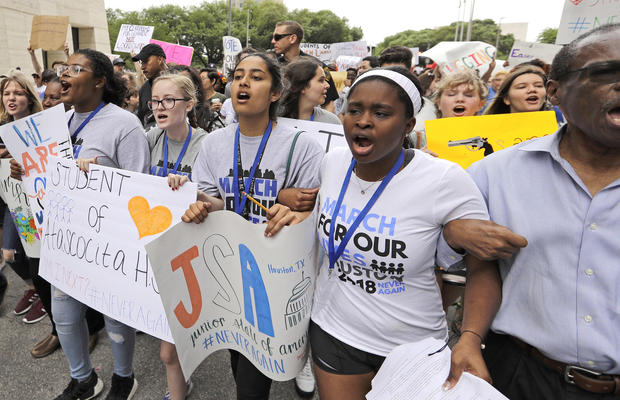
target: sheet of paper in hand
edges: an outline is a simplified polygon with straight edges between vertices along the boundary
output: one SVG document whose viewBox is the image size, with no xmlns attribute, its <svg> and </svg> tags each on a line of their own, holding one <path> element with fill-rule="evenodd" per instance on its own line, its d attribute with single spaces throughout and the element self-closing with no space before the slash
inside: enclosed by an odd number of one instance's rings
<svg viewBox="0 0 620 400">
<path fill-rule="evenodd" d="M 187 379 L 202 361 L 217 350 L 230 349 L 238 351 L 249 360 L 265 375 L 277 381 L 293 379 L 305 364 L 308 343 L 307 332 L 310 316 L 316 269 L 316 237 L 313 214 L 297 226 L 286 227 L 271 238 L 264 237 L 265 224 L 251 224 L 231 211 L 218 211 L 210 214 L 202 224 L 180 223 L 146 246 L 149 258 L 152 264 L 184 374 Z"/>
<path fill-rule="evenodd" d="M 165 178 L 91 164 L 87 175 L 72 161 L 51 156 L 47 171 L 47 189 L 44 226 L 41 249 L 40 275 L 57 288 L 83 303 L 123 323 L 164 340 L 172 340 L 154 276 L 143 246 L 178 221 L 188 207 L 196 198 L 196 183 L 186 183 L 177 191 L 171 191 Z"/>
<path fill-rule="evenodd" d="M 35 216 L 35 223 L 40 236 L 43 225 L 44 211 L 43 205 L 47 189 L 46 171 L 49 156 L 57 156 L 67 159 L 73 159 L 72 146 L 65 116 L 64 105 L 60 104 L 52 108 L 29 116 L 7 124 L 0 126 L 0 135 L 10 153 L 23 167 L 25 174 L 22 178 L 22 184 L 29 199 L 32 212 Z"/>
<path fill-rule="evenodd" d="M 22 182 L 10 177 L 10 164 L 8 159 L 2 159 L 0 162 L 0 190 L 2 193 L 2 197 L 9 209 L 13 221 L 17 229 L 20 240 L 25 252 L 28 257 L 39 258 L 40 254 L 40 238 L 38 230 L 35 223 L 35 218 L 31 211 L 29 199 L 23 188 Z"/>
<path fill-rule="evenodd" d="M 421 341 L 405 344 L 397 347 L 390 352 L 377 374 L 372 381 L 372 389 L 366 396 L 367 400 L 506 400 L 508 399 L 485 381 L 468 373 L 463 373 L 458 383 L 450 390 L 444 391 L 442 387 L 450 372 L 451 352 L 444 342 L 434 338 L 427 338 Z"/>
</svg>

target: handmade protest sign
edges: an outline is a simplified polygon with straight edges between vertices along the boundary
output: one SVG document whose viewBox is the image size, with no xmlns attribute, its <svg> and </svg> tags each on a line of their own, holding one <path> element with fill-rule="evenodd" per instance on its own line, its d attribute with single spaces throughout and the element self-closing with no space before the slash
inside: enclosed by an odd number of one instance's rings
<svg viewBox="0 0 620 400">
<path fill-rule="evenodd" d="M 115 44 L 114 51 L 130 53 L 137 53 L 147 44 L 148 44 L 153 34 L 154 28 L 153 26 L 132 25 L 128 24 L 122 24 Z"/>
<path fill-rule="evenodd" d="M 55 287 L 81 302 L 123 323 L 163 340 L 172 341 L 153 273 L 143 245 L 155 238 L 176 222 L 195 199 L 197 189 L 195 183 L 186 183 L 177 191 L 171 191 L 165 178 L 91 164 L 87 174 L 79 170 L 75 162 L 51 156 L 47 171 L 47 193 L 39 273 Z"/>
<path fill-rule="evenodd" d="M 31 210 L 35 217 L 35 222 L 40 236 L 43 223 L 43 204 L 47 189 L 46 170 L 49 156 L 57 156 L 73 160 L 72 146 L 65 116 L 64 104 L 60 104 L 54 107 L 7 124 L 0 126 L 0 135 L 10 153 L 22 166 L 25 172 L 22 181 L 24 189 L 29 198 Z"/>
<path fill-rule="evenodd" d="M 557 45 L 532 42 L 515 41 L 508 58 L 509 63 L 511 66 L 515 66 L 521 63 L 529 61 L 536 58 L 540 59 L 550 64 L 552 63 L 554 57 L 562 47 Z"/>
<path fill-rule="evenodd" d="M 28 257 L 39 258 L 40 254 L 40 235 L 35 223 L 35 218 L 31 211 L 28 197 L 24 190 L 21 182 L 10 177 L 10 166 L 8 158 L 0 160 L 0 192 L 2 192 L 2 197 L 9 209 L 11 217 L 17 229 L 20 240 L 25 252 Z"/>
<path fill-rule="evenodd" d="M 494 152 L 537 137 L 541 137 L 555 132 L 558 128 L 554 111 L 532 112 L 463 117 L 444 118 L 426 121 L 426 127 L 427 147 L 440 157 L 457 163 L 464 168 Z"/>
<path fill-rule="evenodd" d="M 474 41 L 472 42 L 441 42 L 432 48 L 424 52 L 423 56 L 430 58 L 438 64 L 442 68 L 442 72 L 448 74 L 460 69 L 474 69 L 486 71 L 496 53 L 496 48 L 488 43 Z"/>
<path fill-rule="evenodd" d="M 362 61 L 362 57 L 351 56 L 347 56 L 341 55 L 343 56 L 338 56 L 335 60 L 336 66 L 337 64 L 338 71 L 345 71 L 350 68 L 358 69 Z"/>
<path fill-rule="evenodd" d="M 148 43 L 154 43 L 160 45 L 164 51 L 166 55 L 166 63 L 173 63 L 190 66 L 194 50 L 193 47 L 180 45 L 175 44 L 157 40 L 151 39 Z"/>
<path fill-rule="evenodd" d="M 334 124 L 294 119 L 279 117 L 277 123 L 284 127 L 297 131 L 305 131 L 301 134 L 308 134 L 320 144 L 326 153 L 337 147 L 348 147 L 344 134 L 343 126 L 339 124 Z"/>
<path fill-rule="evenodd" d="M 354 41 L 350 42 L 341 42 L 329 44 L 317 43 L 300 43 L 300 50 L 306 54 L 313 56 L 325 63 L 329 63 L 336 60 L 340 56 L 346 56 L 363 58 L 368 55 L 368 48 L 365 41 Z"/>
<path fill-rule="evenodd" d="M 65 42 L 67 41 L 67 34 L 69 22 L 69 16 L 59 16 L 35 15 L 33 17 L 31 34 L 30 39 L 30 49 L 36 49 L 40 48 L 43 50 L 63 50 Z"/>
<path fill-rule="evenodd" d="M 226 76 L 234 69 L 235 65 L 235 59 L 237 55 L 241 52 L 242 48 L 241 42 L 238 38 L 230 36 L 223 36 L 223 42 L 224 56 L 223 69 Z"/>
<path fill-rule="evenodd" d="M 217 350 L 230 349 L 239 351 L 265 375 L 274 380 L 285 381 L 295 377 L 306 361 L 308 344 L 307 332 L 311 309 L 316 267 L 316 235 L 313 214 L 300 224 L 285 228 L 270 239 L 264 236 L 265 225 L 251 223 L 231 211 L 218 211 L 210 214 L 202 224 L 180 223 L 146 246 L 149 258 L 153 266 L 183 372 L 187 380 L 203 360 Z"/>
<path fill-rule="evenodd" d="M 331 44 L 311 43 L 300 43 L 300 50 L 304 53 L 312 56 L 316 58 L 325 63 L 329 63 L 332 59 Z"/>
<path fill-rule="evenodd" d="M 620 1 L 586 0 L 565 0 L 565 3 L 556 39 L 556 44 L 560 45 L 569 43 L 580 35 L 600 26 L 620 22 Z"/>
</svg>

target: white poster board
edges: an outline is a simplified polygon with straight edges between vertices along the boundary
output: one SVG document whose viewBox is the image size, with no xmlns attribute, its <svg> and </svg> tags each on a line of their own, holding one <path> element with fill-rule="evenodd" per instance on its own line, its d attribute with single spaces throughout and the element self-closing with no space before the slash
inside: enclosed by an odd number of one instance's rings
<svg viewBox="0 0 620 400">
<path fill-rule="evenodd" d="M 277 123 L 284 127 L 297 131 L 305 131 L 301 134 L 308 134 L 320 144 L 326 153 L 335 148 L 340 147 L 348 147 L 344 133 L 343 126 L 339 124 L 335 124 L 279 117 Z"/>
<path fill-rule="evenodd" d="M 354 41 L 350 42 L 342 42 L 329 44 L 315 43 L 300 43 L 300 50 L 307 54 L 315 57 L 325 63 L 329 63 L 336 60 L 340 56 L 347 56 L 364 58 L 369 55 L 367 45 L 365 41 Z"/>
<path fill-rule="evenodd" d="M 217 350 L 230 349 L 238 351 L 249 360 L 265 375 L 278 382 L 293 379 L 305 364 L 308 350 L 307 332 L 311 310 L 316 268 L 316 235 L 314 214 L 298 225 L 287 227 L 270 238 L 264 236 L 265 225 L 251 223 L 231 211 L 218 211 L 210 214 L 202 224 L 180 223 L 145 247 L 152 262 L 184 375 L 188 379 L 202 361 Z"/>
<path fill-rule="evenodd" d="M 28 257 L 40 258 L 40 236 L 35 223 L 35 218 L 31 211 L 28 196 L 25 192 L 21 182 L 10 177 L 10 164 L 9 159 L 2 159 L 0 162 L 0 192 L 2 192 L 2 197 L 9 209 L 13 221 L 17 229 L 20 240 L 25 252 Z"/>
<path fill-rule="evenodd" d="M 350 68 L 358 69 L 361 66 L 362 58 L 354 56 L 338 56 L 335 61 L 336 65 L 337 65 L 338 71 L 346 71 Z"/>
<path fill-rule="evenodd" d="M 79 301 L 127 325 L 164 340 L 172 341 L 165 314 L 163 310 L 152 268 L 149 264 L 144 245 L 180 219 L 190 203 L 196 200 L 196 183 L 186 183 L 177 191 L 171 191 L 165 178 L 91 164 L 88 173 L 82 172 L 73 161 L 52 157 L 48 167 L 46 204 L 39 273 L 54 286 Z"/>
<path fill-rule="evenodd" d="M 460 69 L 467 69 L 478 70 L 482 73 L 488 69 L 488 67 L 496 53 L 496 48 L 488 43 L 474 41 L 472 42 L 441 42 L 432 48 L 424 52 L 422 55 L 430 58 L 437 63 L 444 73 L 448 74 Z"/>
<path fill-rule="evenodd" d="M 567 44 L 588 31 L 603 25 L 620 22 L 620 1 L 615 0 L 611 1 L 595 0 L 565 0 L 565 3 L 556 39 L 556 44 Z"/>
<path fill-rule="evenodd" d="M 223 43 L 224 55 L 223 70 L 225 75 L 227 75 L 234 69 L 236 56 L 241 52 L 242 48 L 241 42 L 238 38 L 230 36 L 223 36 Z"/>
<path fill-rule="evenodd" d="M 60 104 L 54 107 L 4 125 L 0 127 L 0 135 L 10 153 L 23 167 L 25 174 L 22 178 L 22 183 L 25 191 L 29 198 L 31 210 L 35 217 L 35 222 L 40 236 L 43 225 L 43 206 L 47 188 L 46 172 L 49 156 L 57 156 L 68 159 L 73 159 L 73 151 L 65 115 L 64 105 Z"/>
<path fill-rule="evenodd" d="M 529 42 L 515 41 L 508 58 L 509 64 L 511 66 L 515 66 L 521 63 L 533 60 L 534 59 L 540 59 L 549 64 L 552 64 L 553 58 L 562 47 L 558 45 L 533 42 Z"/>
<path fill-rule="evenodd" d="M 137 53 L 147 44 L 148 44 L 153 35 L 154 27 L 152 26 L 133 25 L 127 24 L 122 24 L 115 44 L 114 51 L 130 53 Z"/>
</svg>

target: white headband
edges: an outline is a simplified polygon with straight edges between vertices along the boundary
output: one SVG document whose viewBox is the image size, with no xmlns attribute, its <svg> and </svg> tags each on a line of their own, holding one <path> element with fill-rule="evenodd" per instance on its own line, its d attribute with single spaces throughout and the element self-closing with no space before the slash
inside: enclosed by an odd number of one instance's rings
<svg viewBox="0 0 620 400">
<path fill-rule="evenodd" d="M 374 69 L 364 73 L 356 79 L 352 87 L 356 86 L 360 81 L 373 76 L 381 76 L 387 78 L 400 86 L 407 94 L 411 100 L 414 110 L 414 116 L 418 114 L 421 108 L 421 97 L 418 90 L 412 81 L 405 76 L 395 71 L 383 69 Z"/>
</svg>

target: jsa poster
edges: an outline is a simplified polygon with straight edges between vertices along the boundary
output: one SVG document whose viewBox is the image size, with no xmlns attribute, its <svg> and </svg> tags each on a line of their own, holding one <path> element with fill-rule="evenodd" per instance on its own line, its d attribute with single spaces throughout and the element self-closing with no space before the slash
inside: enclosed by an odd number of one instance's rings
<svg viewBox="0 0 620 400">
<path fill-rule="evenodd" d="M 232 349 L 240 352 L 264 374 L 274 380 L 285 381 L 295 377 L 306 361 L 308 341 L 307 332 L 311 310 L 316 268 L 316 234 L 313 215 L 298 225 L 286 227 L 271 238 L 264 237 L 265 224 L 251 224 L 231 211 L 218 211 L 209 215 L 202 224 L 180 223 L 146 246 L 155 274 L 184 375 L 187 379 L 202 361 L 217 350 Z"/>
</svg>

